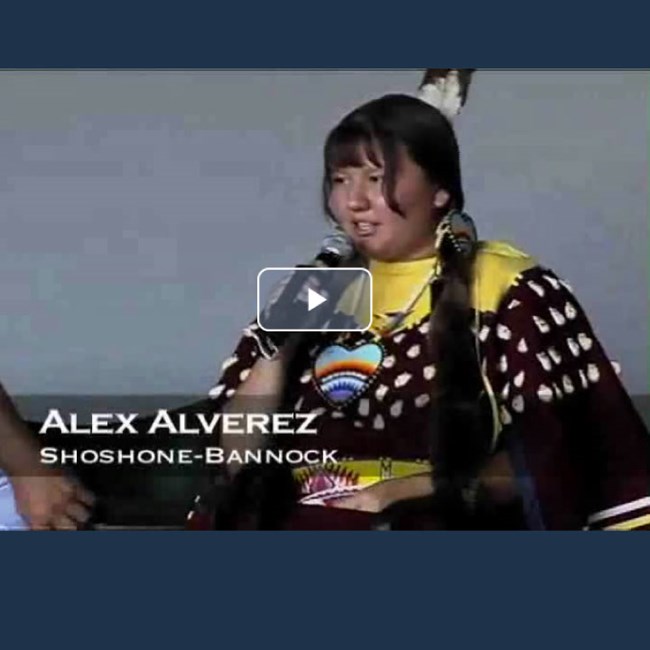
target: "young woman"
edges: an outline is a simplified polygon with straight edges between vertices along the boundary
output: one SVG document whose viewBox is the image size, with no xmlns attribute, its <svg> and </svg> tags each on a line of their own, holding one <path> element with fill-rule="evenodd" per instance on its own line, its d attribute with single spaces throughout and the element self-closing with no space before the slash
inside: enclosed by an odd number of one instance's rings
<svg viewBox="0 0 650 650">
<path fill-rule="evenodd" d="M 324 198 L 327 214 L 351 238 L 360 260 L 373 275 L 373 325 L 367 333 L 305 334 L 296 346 L 267 360 L 261 353 L 264 332 L 255 324 L 249 325 L 212 393 L 216 409 L 244 410 L 256 399 L 257 409 L 317 414 L 318 436 L 272 436 L 273 443 L 294 448 L 337 450 L 339 462 L 290 469 L 253 466 L 231 473 L 231 482 L 219 492 L 226 507 L 218 511 L 216 527 L 355 528 L 416 528 L 631 529 L 650 524 L 650 438 L 569 285 L 528 255 L 502 242 L 478 242 L 471 219 L 465 214 L 458 145 L 449 119 L 422 100 L 403 95 L 388 95 L 355 109 L 328 135 L 324 150 Z M 234 438 L 223 437 L 223 444 L 232 446 Z M 198 519 L 198 511 L 190 515 L 190 525 Z"/>
</svg>

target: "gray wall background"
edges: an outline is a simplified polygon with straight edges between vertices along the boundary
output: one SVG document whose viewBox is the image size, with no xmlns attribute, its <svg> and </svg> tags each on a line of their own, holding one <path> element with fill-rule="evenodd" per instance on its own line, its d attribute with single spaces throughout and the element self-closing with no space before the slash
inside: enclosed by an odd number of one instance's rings
<svg viewBox="0 0 650 650">
<path fill-rule="evenodd" d="M 221 359 L 230 353 L 242 324 L 255 314 L 256 273 L 265 266 L 289 266 L 309 258 L 326 230 L 319 203 L 321 147 L 326 133 L 342 115 L 363 101 L 387 92 L 415 92 L 422 70 L 395 71 L 0 72 L 0 219 L 4 230 L 0 242 L 0 377 L 11 393 L 88 393 L 95 394 L 202 393 L 210 387 Z M 478 71 L 457 129 L 462 149 L 468 211 L 475 217 L 483 237 L 507 239 L 536 255 L 571 282 L 611 357 L 623 363 L 625 385 L 635 393 L 648 391 L 648 78 L 646 72 L 598 71 Z"/>
</svg>

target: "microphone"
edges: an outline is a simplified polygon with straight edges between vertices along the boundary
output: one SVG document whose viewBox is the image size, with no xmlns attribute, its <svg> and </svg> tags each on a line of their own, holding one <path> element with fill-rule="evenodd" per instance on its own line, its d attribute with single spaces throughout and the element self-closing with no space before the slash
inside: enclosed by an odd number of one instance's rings
<svg viewBox="0 0 650 650">
<path fill-rule="evenodd" d="M 321 244 L 320 251 L 311 264 L 306 266 L 319 267 L 335 268 L 340 265 L 342 261 L 350 257 L 354 252 L 354 248 L 352 243 L 348 236 L 337 226 L 333 232 L 328 234 L 323 240 Z"/>
<path fill-rule="evenodd" d="M 282 316 L 294 314 L 296 309 L 292 309 L 296 302 L 307 302 L 308 290 L 318 288 L 321 292 L 326 289 L 322 287 L 323 273 L 314 273 L 306 278 L 304 273 L 293 273 L 280 283 L 272 293 L 263 310 L 266 319 L 274 319 L 274 328 L 287 330 L 268 332 L 260 328 L 257 332 L 257 337 L 262 355 L 268 359 L 272 359 L 291 336 L 294 332 L 289 331 L 289 323 L 283 322 Z M 318 253 L 309 263 L 298 265 L 298 269 L 321 268 L 337 268 L 354 254 L 354 247 L 347 235 L 337 226 L 334 231 L 325 236 L 322 242 Z M 300 329 L 309 329 L 307 326 Z"/>
</svg>

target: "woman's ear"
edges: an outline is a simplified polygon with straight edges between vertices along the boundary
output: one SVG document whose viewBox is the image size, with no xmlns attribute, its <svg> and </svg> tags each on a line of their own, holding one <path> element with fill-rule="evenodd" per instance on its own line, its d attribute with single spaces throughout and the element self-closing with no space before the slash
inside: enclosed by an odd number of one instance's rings
<svg viewBox="0 0 650 650">
<path fill-rule="evenodd" d="M 434 207 L 439 210 L 444 208 L 448 206 L 451 197 L 449 192 L 443 189 L 439 189 L 435 192 L 434 199 Z"/>
</svg>

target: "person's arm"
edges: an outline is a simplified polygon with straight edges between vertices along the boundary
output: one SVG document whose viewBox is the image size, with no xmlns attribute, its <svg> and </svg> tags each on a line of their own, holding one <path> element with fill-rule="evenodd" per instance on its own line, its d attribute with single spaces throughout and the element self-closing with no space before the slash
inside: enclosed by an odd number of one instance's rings
<svg viewBox="0 0 650 650">
<path fill-rule="evenodd" d="M 371 513 L 379 513 L 400 502 L 405 501 L 424 498 L 433 495 L 434 490 L 431 473 L 427 472 L 413 476 L 384 480 L 365 488 L 352 495 L 329 501 L 327 506 L 337 508 L 361 511 Z"/>
<path fill-rule="evenodd" d="M 379 513 L 400 502 L 421 499 L 434 495 L 435 490 L 431 471 L 411 476 L 386 480 L 374 484 L 352 495 L 336 500 L 330 501 L 328 505 L 340 508 L 358 510 L 375 513 Z M 490 457 L 484 466 L 478 477 L 478 485 L 492 503 L 505 504 L 512 502 L 517 498 L 517 494 L 514 471 L 507 456 L 503 451 Z"/>
<path fill-rule="evenodd" d="M 12 485 L 18 513 L 24 518 L 28 526 L 33 529 L 75 529 L 89 518 L 89 508 L 93 502 L 92 496 L 72 479 L 65 476 L 57 470 L 47 467 L 40 462 L 40 450 L 27 427 L 4 388 L 0 384 L 0 467 L 7 475 Z"/>
<path fill-rule="evenodd" d="M 260 344 L 261 331 L 255 322 L 244 328 L 243 334 L 232 354 L 222 362 L 217 381 L 209 392 L 211 410 L 225 414 L 254 413 L 274 413 L 281 404 L 285 384 L 288 360 L 292 357 L 292 349 L 287 345 L 270 361 L 261 354 L 264 346 Z M 195 503 L 187 518 L 189 528 L 231 528 L 249 527 L 249 520 L 255 518 L 258 508 L 260 474 L 265 474 L 265 466 L 250 466 L 251 472 L 243 471 L 242 463 L 230 462 L 213 476 L 213 486 L 195 499 Z M 219 443 L 226 457 L 232 453 L 255 449 L 272 441 L 263 439 L 263 434 L 252 434 L 246 435 L 226 434 L 221 430 Z M 289 487 L 283 482 L 283 493 Z"/>
<path fill-rule="evenodd" d="M 39 464 L 38 457 L 38 448 L 29 430 L 20 417 L 13 403 L 0 383 L 0 466 L 8 475 L 13 476 L 19 475 L 27 470 L 36 470 Z"/>
<path fill-rule="evenodd" d="M 245 380 L 235 389 L 235 393 L 223 406 L 223 413 L 239 413 L 272 414 L 280 405 L 285 381 L 288 352 L 282 351 L 273 359 L 258 358 L 254 364 Z M 243 435 L 221 435 L 221 445 L 226 456 L 234 452 L 239 452 L 240 457 L 247 450 L 257 449 L 264 445 L 263 435 L 258 431 L 254 433 Z M 227 465 L 227 470 L 230 476 L 234 476 L 241 468 L 241 463 L 234 462 Z"/>
<path fill-rule="evenodd" d="M 650 525 L 650 436 L 598 339 L 583 309 L 568 286 L 549 270 L 537 267 L 523 273 L 506 295 L 498 312 L 484 323 L 483 358 L 499 408 L 503 429 L 500 435 L 516 473 L 518 489 L 523 499 L 530 527 L 552 529 L 637 529 Z"/>
</svg>

